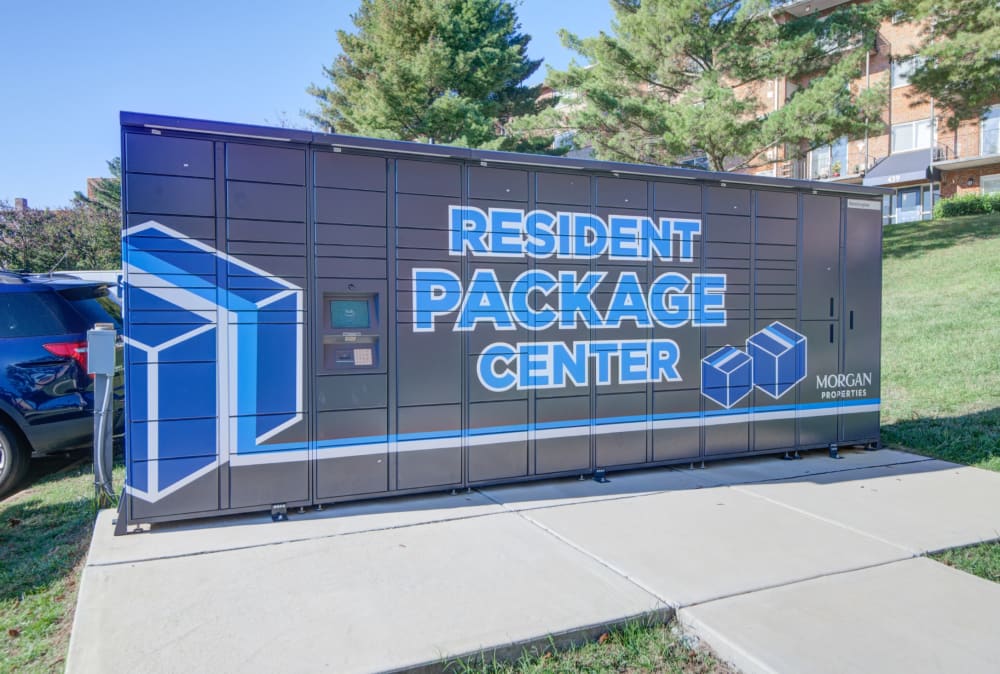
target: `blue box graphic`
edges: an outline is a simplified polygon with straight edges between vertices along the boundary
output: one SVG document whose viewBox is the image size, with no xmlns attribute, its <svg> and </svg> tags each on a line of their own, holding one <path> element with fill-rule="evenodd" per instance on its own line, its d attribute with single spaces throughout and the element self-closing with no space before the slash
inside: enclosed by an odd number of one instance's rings
<svg viewBox="0 0 1000 674">
<path fill-rule="evenodd" d="M 747 353 L 732 346 L 727 346 L 702 359 L 702 393 L 727 409 L 749 394 L 753 385 L 753 361 Z"/>
<path fill-rule="evenodd" d="M 746 340 L 746 350 L 753 360 L 753 384 L 761 390 L 774 398 L 782 396 L 805 377 L 807 369 L 806 337 L 779 322 L 774 322 Z"/>
</svg>

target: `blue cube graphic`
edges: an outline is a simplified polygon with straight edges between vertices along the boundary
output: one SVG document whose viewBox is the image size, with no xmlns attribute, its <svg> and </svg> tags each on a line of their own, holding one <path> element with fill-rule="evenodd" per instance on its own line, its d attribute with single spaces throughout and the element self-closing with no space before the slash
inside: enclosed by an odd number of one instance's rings
<svg viewBox="0 0 1000 674">
<path fill-rule="evenodd" d="M 753 385 L 753 361 L 747 353 L 732 346 L 725 346 L 702 360 L 702 394 L 726 408 L 731 407 L 749 394 Z"/>
<path fill-rule="evenodd" d="M 753 384 L 767 394 L 774 398 L 782 396 L 806 376 L 806 337 L 779 322 L 775 322 L 746 339 L 746 350 L 753 360 Z"/>
<path fill-rule="evenodd" d="M 283 432 L 303 422 L 304 294 L 302 288 L 150 219 L 125 230 L 123 240 L 124 263 L 127 271 L 125 294 L 126 375 L 129 379 L 126 448 L 130 465 L 126 485 L 130 494 L 153 503 L 185 486 L 220 464 L 221 427 L 229 425 L 229 456 L 307 448 L 305 439 L 282 440 Z M 220 381 L 228 381 L 228 406 L 219 416 Z M 227 370 L 222 372 L 222 354 L 228 359 Z"/>
</svg>

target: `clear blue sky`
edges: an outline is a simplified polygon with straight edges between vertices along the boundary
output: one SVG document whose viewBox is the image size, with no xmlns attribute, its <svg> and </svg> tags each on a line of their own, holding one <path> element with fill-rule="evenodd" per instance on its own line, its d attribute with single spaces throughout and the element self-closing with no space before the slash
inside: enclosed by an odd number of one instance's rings
<svg viewBox="0 0 1000 674">
<path fill-rule="evenodd" d="M 26 196 L 31 207 L 58 207 L 68 203 L 74 190 L 85 190 L 86 177 L 107 175 L 106 161 L 119 154 L 118 112 L 124 110 L 257 124 L 308 125 L 299 112 L 314 107 L 304 88 L 312 82 L 323 83 L 321 66 L 329 64 L 339 51 L 335 30 L 353 28 L 349 16 L 360 3 L 356 0 L 173 0 L 163 3 L 129 2 L 125 0 L 50 0 L 46 1 L 12 0 L 0 10 L 4 28 L 0 52 L 0 201 Z M 607 0 L 523 0 L 518 12 L 523 31 L 533 36 L 528 55 L 556 68 L 564 67 L 572 56 L 560 43 L 556 32 L 562 27 L 582 35 L 592 35 L 609 26 L 613 13 Z M 544 64 L 531 83 L 544 78 Z"/>
</svg>

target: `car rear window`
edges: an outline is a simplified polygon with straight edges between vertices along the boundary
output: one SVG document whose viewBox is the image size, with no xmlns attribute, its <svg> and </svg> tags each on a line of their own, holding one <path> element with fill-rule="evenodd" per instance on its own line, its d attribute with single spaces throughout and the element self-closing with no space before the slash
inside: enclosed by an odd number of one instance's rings
<svg viewBox="0 0 1000 674">
<path fill-rule="evenodd" d="M 13 338 L 61 335 L 77 331 L 79 327 L 67 313 L 63 304 L 55 294 L 50 292 L 27 293 L 0 293 L 0 338 Z"/>
<path fill-rule="evenodd" d="M 89 329 L 96 323 L 112 323 L 117 331 L 122 332 L 122 310 L 120 305 L 105 286 L 76 288 L 71 291 L 61 291 L 62 295 L 83 318 Z"/>
</svg>

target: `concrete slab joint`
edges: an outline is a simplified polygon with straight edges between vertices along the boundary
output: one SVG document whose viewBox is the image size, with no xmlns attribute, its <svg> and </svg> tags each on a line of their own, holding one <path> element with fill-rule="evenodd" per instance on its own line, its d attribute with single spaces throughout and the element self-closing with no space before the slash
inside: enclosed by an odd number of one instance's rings
<svg viewBox="0 0 1000 674">
<path fill-rule="evenodd" d="M 100 513 L 83 574 L 67 663 L 67 672 L 200 671 L 438 671 L 454 657 L 515 658 L 524 650 L 577 643 L 630 620 L 668 621 L 674 616 L 699 639 L 746 672 L 832 671 L 997 671 L 1000 662 L 993 626 L 1000 623 L 1000 587 L 916 556 L 930 550 L 995 538 L 1000 527 L 1000 475 L 890 450 L 880 452 L 844 451 L 845 460 L 833 463 L 817 451 L 794 463 L 763 459 L 719 462 L 706 472 L 669 469 L 618 474 L 609 485 L 571 479 L 344 505 L 271 523 L 267 514 L 157 525 L 141 536 L 113 537 L 110 511 Z M 139 596 L 143 606 L 121 621 L 122 606 L 134 606 Z"/>
</svg>

